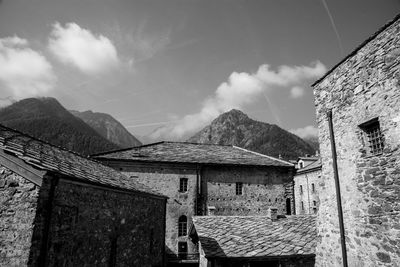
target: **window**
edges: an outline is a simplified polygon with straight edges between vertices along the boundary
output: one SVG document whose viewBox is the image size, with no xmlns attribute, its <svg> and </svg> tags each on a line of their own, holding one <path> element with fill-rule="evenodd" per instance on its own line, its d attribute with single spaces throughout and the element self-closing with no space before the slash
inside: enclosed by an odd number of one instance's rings
<svg viewBox="0 0 400 267">
<path fill-rule="evenodd" d="M 375 155 L 379 154 L 383 152 L 384 144 L 383 136 L 381 132 L 379 121 L 377 118 L 374 119 L 360 125 L 359 127 L 363 130 L 364 134 L 364 144 L 366 147 L 368 156 L 369 155 Z"/>
<path fill-rule="evenodd" d="M 241 182 L 237 182 L 236 185 L 236 195 L 242 195 L 243 191 L 242 193 L 243 189 L 242 191 L 243 187 L 243 184 Z"/>
<path fill-rule="evenodd" d="M 301 208 L 304 212 L 304 202 L 302 200 L 301 204 Z"/>
<path fill-rule="evenodd" d="M 303 168 L 304 167 L 304 163 L 303 162 L 299 162 L 299 169 Z"/>
<path fill-rule="evenodd" d="M 313 201 L 313 205 L 315 208 L 317 204 L 316 201 Z"/>
<path fill-rule="evenodd" d="M 187 254 L 188 250 L 187 246 L 187 242 L 178 242 L 178 253 L 181 254 Z"/>
<path fill-rule="evenodd" d="M 316 184 L 312 183 L 312 191 L 314 194 L 315 190 L 315 185 Z"/>
<path fill-rule="evenodd" d="M 187 192 L 188 180 L 187 178 L 180 178 L 179 191 L 182 192 Z"/>
<path fill-rule="evenodd" d="M 187 217 L 184 215 L 183 215 L 179 217 L 178 226 L 178 236 L 186 236 L 187 234 Z"/>
<path fill-rule="evenodd" d="M 300 194 L 303 194 L 303 188 L 301 184 L 300 187 Z"/>
<path fill-rule="evenodd" d="M 317 212 L 317 208 L 315 206 L 313 209 L 314 214 L 318 213 Z"/>
</svg>

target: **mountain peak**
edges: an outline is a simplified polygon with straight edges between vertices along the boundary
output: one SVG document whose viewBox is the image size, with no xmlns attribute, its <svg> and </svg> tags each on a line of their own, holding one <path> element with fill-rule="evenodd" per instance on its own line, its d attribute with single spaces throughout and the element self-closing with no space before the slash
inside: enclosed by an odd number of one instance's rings
<svg viewBox="0 0 400 267">
<path fill-rule="evenodd" d="M 234 145 L 255 151 L 264 154 L 276 157 L 280 155 L 286 159 L 294 159 L 301 155 L 314 153 L 313 148 L 307 143 L 296 135 L 290 133 L 276 125 L 257 121 L 250 118 L 240 110 L 234 109 L 222 114 L 212 121 L 212 123 L 187 140 L 190 142 L 226 145 Z"/>
</svg>

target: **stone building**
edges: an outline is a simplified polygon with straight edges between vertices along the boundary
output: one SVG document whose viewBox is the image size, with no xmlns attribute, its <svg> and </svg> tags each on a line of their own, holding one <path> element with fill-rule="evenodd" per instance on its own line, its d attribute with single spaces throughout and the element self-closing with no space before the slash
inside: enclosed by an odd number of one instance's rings
<svg viewBox="0 0 400 267">
<path fill-rule="evenodd" d="M 319 182 L 321 178 L 321 166 L 322 166 L 320 158 L 314 158 L 314 160 L 305 165 L 303 168 L 297 169 L 294 179 L 295 204 L 296 214 L 316 214 L 318 210 L 319 204 Z M 299 162 L 301 159 L 299 157 Z"/>
<path fill-rule="evenodd" d="M 138 181 L 169 197 L 167 206 L 166 241 L 169 262 L 198 264 L 198 251 L 196 246 L 188 240 L 187 231 L 193 216 L 210 214 L 219 215 L 265 215 L 269 207 L 276 206 L 280 215 L 290 213 L 294 210 L 293 183 L 294 165 L 285 161 L 246 150 L 238 147 L 174 142 L 160 142 L 129 149 L 95 155 L 96 159 Z"/>
<path fill-rule="evenodd" d="M 63 149 L 53 146 L 11 129 L 0 126 L 0 266 L 164 266 L 165 262 L 164 251 L 166 198 L 116 171 L 99 163 Z"/>
<path fill-rule="evenodd" d="M 191 239 L 195 242 L 199 244 L 200 256 L 200 261 L 199 266 L 204 267 L 259 267 L 263 266 L 274 267 L 313 267 L 315 260 L 315 247 L 317 242 L 316 225 L 316 217 L 312 215 L 308 216 L 295 215 L 285 217 L 283 216 L 278 217 L 272 213 L 270 216 L 212 216 L 194 217 L 190 233 Z"/>
<path fill-rule="evenodd" d="M 400 266 L 400 15 L 385 25 L 313 85 L 314 90 L 322 163 L 322 175 L 320 183 L 320 209 L 318 215 L 318 232 L 320 240 L 317 245 L 316 266 L 342 266 L 341 246 L 339 240 L 338 212 L 336 198 L 328 119 L 327 111 L 331 110 L 336 145 L 338 169 L 341 190 L 346 246 L 349 266 Z"/>
</svg>

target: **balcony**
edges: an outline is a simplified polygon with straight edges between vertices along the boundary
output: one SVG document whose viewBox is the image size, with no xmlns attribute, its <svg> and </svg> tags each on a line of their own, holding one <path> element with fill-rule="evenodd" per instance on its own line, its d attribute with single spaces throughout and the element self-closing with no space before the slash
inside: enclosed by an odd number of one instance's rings
<svg viewBox="0 0 400 267">
<path fill-rule="evenodd" d="M 167 262 L 186 263 L 198 263 L 199 261 L 199 253 L 180 253 L 178 254 L 166 254 Z"/>
</svg>

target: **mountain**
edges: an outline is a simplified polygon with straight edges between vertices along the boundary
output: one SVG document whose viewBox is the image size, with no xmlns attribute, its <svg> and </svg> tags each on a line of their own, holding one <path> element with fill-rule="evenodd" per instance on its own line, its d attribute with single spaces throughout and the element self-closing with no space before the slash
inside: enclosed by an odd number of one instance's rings
<svg viewBox="0 0 400 267">
<path fill-rule="evenodd" d="M 78 112 L 80 111 L 70 111 L 73 115 L 81 119 L 103 137 L 112 142 L 123 148 L 143 145 L 137 138 L 127 131 L 125 127 L 118 121 L 110 115 L 104 113 L 94 112 L 90 111 Z"/>
<path fill-rule="evenodd" d="M 315 151 L 319 151 L 320 150 L 319 145 L 319 143 L 318 136 L 306 136 L 308 137 L 304 137 L 303 140 L 307 142 Z"/>
<path fill-rule="evenodd" d="M 276 157 L 280 156 L 285 159 L 295 159 L 306 154 L 314 154 L 315 151 L 309 144 L 299 137 L 275 125 L 257 121 L 251 119 L 241 111 L 234 109 L 219 116 L 209 125 L 204 128 L 199 132 L 187 140 L 188 142 L 205 143 L 225 145 L 234 145 L 264 154 Z"/>
<path fill-rule="evenodd" d="M 101 152 L 120 148 L 119 146 L 109 141 L 104 138 L 82 120 L 74 116 L 63 107 L 55 98 L 29 98 L 16 102 L 9 106 L 0 109 L 0 123 L 9 127 L 31 135 L 42 140 L 84 155 L 88 155 Z"/>
</svg>

